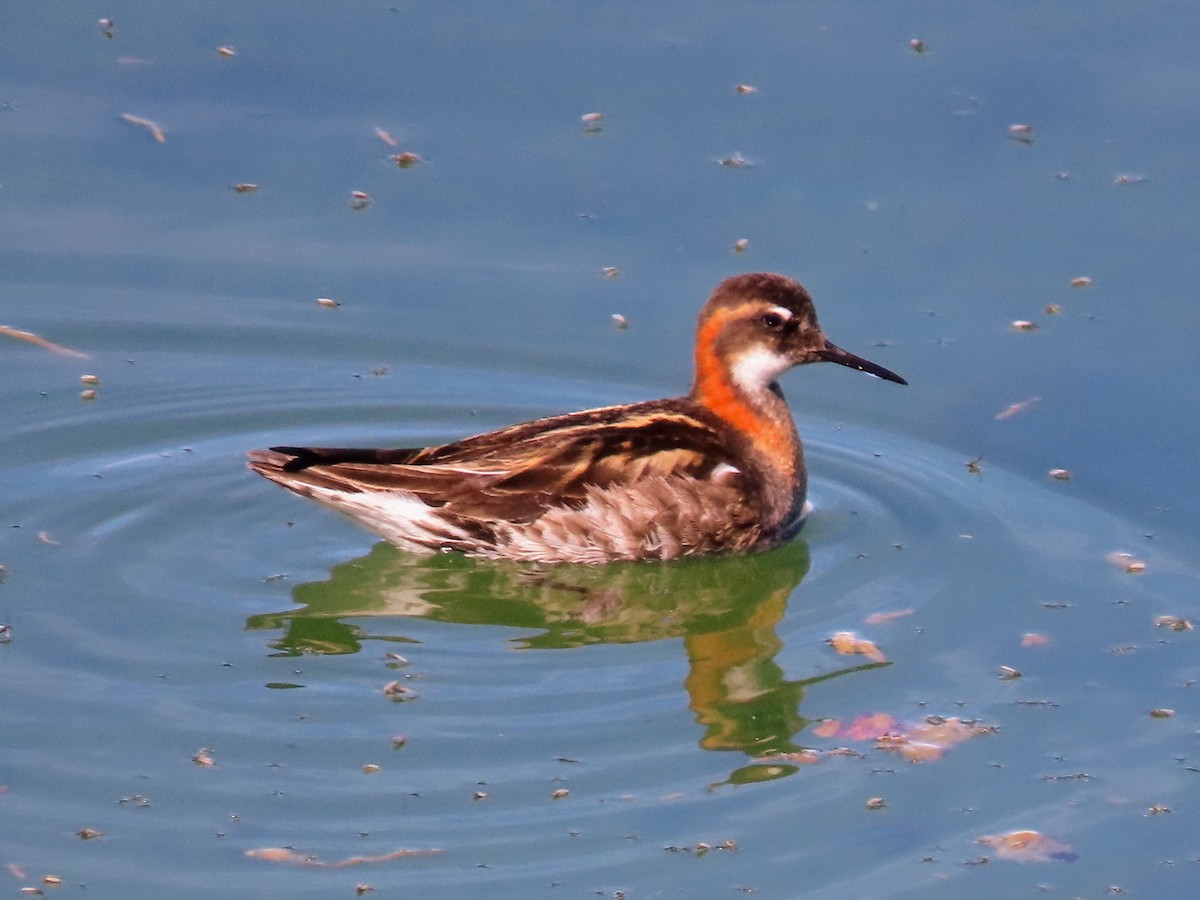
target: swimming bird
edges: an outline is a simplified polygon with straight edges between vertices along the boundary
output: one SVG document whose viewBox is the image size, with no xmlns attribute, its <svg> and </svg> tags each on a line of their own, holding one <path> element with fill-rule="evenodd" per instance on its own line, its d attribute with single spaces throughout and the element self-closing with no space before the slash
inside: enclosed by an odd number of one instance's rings
<svg viewBox="0 0 1200 900">
<path fill-rule="evenodd" d="M 428 448 L 376 449 L 278 446 L 249 452 L 251 469 L 296 493 L 339 511 L 408 552 L 459 551 L 475 557 L 594 564 L 617 560 L 661 559 L 772 548 L 796 536 L 806 512 L 807 479 L 802 444 L 777 379 L 793 366 L 822 361 L 834 362 L 898 384 L 908 384 L 898 374 L 834 345 L 822 333 L 810 295 L 800 283 L 779 274 L 761 273 L 733 276 L 719 284 L 699 314 L 695 344 L 695 377 L 688 395 L 552 416 Z"/>
</svg>

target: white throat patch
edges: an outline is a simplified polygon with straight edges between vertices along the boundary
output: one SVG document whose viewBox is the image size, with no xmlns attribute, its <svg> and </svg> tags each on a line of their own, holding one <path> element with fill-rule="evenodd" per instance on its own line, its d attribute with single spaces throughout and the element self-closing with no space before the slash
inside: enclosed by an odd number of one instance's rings
<svg viewBox="0 0 1200 900">
<path fill-rule="evenodd" d="M 792 366 L 794 362 L 787 356 L 765 347 L 756 347 L 741 354 L 732 361 L 730 372 L 731 380 L 746 393 L 755 394 L 764 390 Z"/>
</svg>

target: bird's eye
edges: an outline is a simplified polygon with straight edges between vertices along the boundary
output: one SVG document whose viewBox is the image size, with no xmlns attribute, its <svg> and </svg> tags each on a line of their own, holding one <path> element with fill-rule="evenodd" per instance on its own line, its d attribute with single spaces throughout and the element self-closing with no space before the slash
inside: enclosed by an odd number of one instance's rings
<svg viewBox="0 0 1200 900">
<path fill-rule="evenodd" d="M 780 314 L 776 312 L 768 312 L 761 317 L 761 321 L 764 326 L 771 330 L 780 330 L 785 323 L 784 317 Z"/>
</svg>

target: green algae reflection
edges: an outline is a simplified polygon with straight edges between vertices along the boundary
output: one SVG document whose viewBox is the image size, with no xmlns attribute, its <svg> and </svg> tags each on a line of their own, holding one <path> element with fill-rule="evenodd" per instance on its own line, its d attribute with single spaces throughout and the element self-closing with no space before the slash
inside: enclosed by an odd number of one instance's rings
<svg viewBox="0 0 1200 900">
<path fill-rule="evenodd" d="M 773 552 L 748 556 L 597 566 L 548 566 L 472 560 L 454 554 L 415 558 L 381 542 L 365 556 L 333 567 L 329 580 L 298 585 L 292 590 L 297 609 L 250 617 L 247 628 L 283 631 L 270 645 L 277 655 L 358 653 L 364 641 L 409 642 L 403 635 L 368 632 L 361 620 L 386 617 L 393 629 L 397 618 L 414 617 L 456 624 L 506 626 L 526 632 L 512 642 L 520 649 L 565 649 L 603 643 L 626 643 L 680 639 L 690 666 L 684 683 L 692 710 L 704 731 L 699 743 L 704 749 L 735 751 L 758 757 L 804 749 L 793 740 L 810 722 L 798 711 L 808 688 L 822 681 L 886 664 L 870 663 L 842 668 L 803 680 L 788 680 L 775 659 L 783 644 L 777 633 L 789 600 L 810 567 L 807 544 L 798 540 Z M 729 781 L 740 783 L 778 778 L 795 771 L 795 767 L 753 763 L 734 772 Z"/>
</svg>

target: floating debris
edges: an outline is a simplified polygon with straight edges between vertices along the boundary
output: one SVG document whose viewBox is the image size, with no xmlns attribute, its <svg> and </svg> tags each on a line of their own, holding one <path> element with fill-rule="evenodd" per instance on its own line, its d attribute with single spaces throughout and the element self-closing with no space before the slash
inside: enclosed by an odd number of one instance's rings
<svg viewBox="0 0 1200 900">
<path fill-rule="evenodd" d="M 550 796 L 552 800 L 558 800 L 569 796 L 570 791 L 564 788 L 561 788 L 554 790 Z"/>
<path fill-rule="evenodd" d="M 1175 710 L 1170 708 L 1155 708 L 1149 711 L 1150 717 L 1157 719 L 1169 719 L 1175 717 Z"/>
<path fill-rule="evenodd" d="M 397 702 L 401 702 L 414 699 L 418 696 L 416 691 L 403 684 L 401 681 L 396 680 L 386 683 L 381 690 L 386 697 Z"/>
<path fill-rule="evenodd" d="M 1164 805 L 1156 804 L 1147 808 L 1147 815 L 1157 815 L 1171 813 L 1172 809 Z"/>
<path fill-rule="evenodd" d="M 477 790 L 473 792 L 473 800 L 477 801 L 487 799 L 489 795 L 486 791 Z"/>
<path fill-rule="evenodd" d="M 1084 276 L 1079 276 L 1071 279 L 1069 284 L 1073 288 L 1080 288 L 1092 286 L 1093 281 L 1090 277 Z"/>
<path fill-rule="evenodd" d="M 740 95 L 751 94 L 758 93 L 758 89 L 754 86 L 744 83 L 735 84 L 735 92 Z"/>
<path fill-rule="evenodd" d="M 259 184 L 255 183 L 237 183 L 232 186 L 232 190 L 236 193 L 241 194 L 245 194 L 257 192 L 260 188 Z"/>
<path fill-rule="evenodd" d="M 1040 396 L 1035 396 L 1026 400 L 1011 404 L 1003 410 L 996 414 L 994 418 L 998 421 L 1006 420 L 1026 411 L 1042 399 Z"/>
<path fill-rule="evenodd" d="M 392 738 L 392 748 L 398 750 L 406 746 L 408 739 L 406 735 L 397 735 Z"/>
<path fill-rule="evenodd" d="M 36 536 L 39 541 L 50 546 L 59 546 L 60 542 L 53 537 L 50 532 L 43 530 L 38 532 Z"/>
<path fill-rule="evenodd" d="M 318 305 L 325 308 L 333 309 L 341 306 L 341 302 L 332 298 L 317 298 L 315 302 Z"/>
<path fill-rule="evenodd" d="M 1193 626 L 1190 621 L 1181 617 L 1172 615 L 1165 615 L 1154 618 L 1154 624 L 1156 627 L 1165 628 L 1180 632 L 1193 630 Z"/>
<path fill-rule="evenodd" d="M 885 808 L 886 804 L 883 798 L 878 796 L 870 798 L 866 801 L 866 808 L 869 810 L 877 810 Z"/>
<path fill-rule="evenodd" d="M 1016 330 L 1023 331 L 1032 331 L 1037 330 L 1038 326 L 1036 323 L 1028 320 L 1015 320 L 1011 323 L 1011 327 Z"/>
<path fill-rule="evenodd" d="M 192 756 L 192 762 L 202 767 L 214 767 L 216 762 L 211 750 L 207 748 L 201 748 Z"/>
<path fill-rule="evenodd" d="M 1143 183 L 1147 180 L 1145 176 L 1136 174 L 1127 174 L 1119 174 L 1114 177 L 1114 184 L 1121 186 L 1138 185 Z"/>
<path fill-rule="evenodd" d="M 372 199 L 368 193 L 358 190 L 351 190 L 351 200 L 350 205 L 352 210 L 358 211 L 366 208 L 371 204 Z"/>
<path fill-rule="evenodd" d="M 85 827 L 77 831 L 76 834 L 81 840 L 92 840 L 103 836 L 103 832 L 92 828 Z"/>
<path fill-rule="evenodd" d="M 113 39 L 115 36 L 115 23 L 113 19 L 105 17 L 98 19 L 98 24 L 104 37 L 108 39 Z"/>
<path fill-rule="evenodd" d="M 385 130 L 379 127 L 374 127 L 374 135 L 377 137 L 389 146 L 394 147 L 398 146 L 398 141 L 394 138 Z"/>
<path fill-rule="evenodd" d="M 1032 830 L 1017 830 L 1002 834 L 982 836 L 976 839 L 977 843 L 991 847 L 995 850 L 996 858 L 1026 862 L 1063 862 L 1077 860 L 1077 854 L 1071 846 Z"/>
<path fill-rule="evenodd" d="M 909 46 L 912 51 L 918 54 L 923 54 L 927 48 L 925 43 L 922 39 L 914 38 L 909 40 Z"/>
<path fill-rule="evenodd" d="M 1024 648 L 1028 648 L 1047 645 L 1049 642 L 1049 638 L 1043 634 L 1030 632 L 1023 635 L 1020 642 L 1020 646 Z"/>
<path fill-rule="evenodd" d="M 870 625 L 883 623 L 914 614 L 915 610 L 912 608 L 908 608 L 899 610 L 880 612 L 869 615 L 864 619 L 864 623 Z"/>
<path fill-rule="evenodd" d="M 610 279 L 619 277 L 621 273 L 619 268 L 612 266 L 605 266 L 607 267 L 602 267 L 601 272 L 603 276 Z"/>
<path fill-rule="evenodd" d="M 905 731 L 892 730 L 877 737 L 876 748 L 898 753 L 910 762 L 921 762 L 939 759 L 952 746 L 978 736 L 996 733 L 996 727 L 952 717 L 945 717 L 934 715 Z"/>
<path fill-rule="evenodd" d="M 968 461 L 964 464 L 969 474 L 980 475 L 982 474 L 982 454 Z"/>
<path fill-rule="evenodd" d="M 234 48 L 228 45 L 224 45 L 217 48 L 216 52 L 219 55 L 226 58 L 231 58 L 236 56 L 236 52 Z"/>
<path fill-rule="evenodd" d="M 1028 124 L 1017 123 L 1009 126 L 1008 133 L 1010 138 L 1020 143 L 1028 145 L 1033 143 L 1034 139 L 1034 130 L 1033 126 Z"/>
<path fill-rule="evenodd" d="M 369 764 L 371 763 L 362 765 L 362 770 L 363 774 L 368 775 L 375 774 L 381 771 L 382 767 L 376 764 Z"/>
<path fill-rule="evenodd" d="M 1127 573 L 1132 574 L 1140 574 L 1144 572 L 1147 564 L 1143 561 L 1126 552 L 1114 551 L 1106 555 L 1106 561 L 1110 564 L 1122 569 Z"/>
<path fill-rule="evenodd" d="M 826 641 L 836 652 L 846 655 L 865 655 L 869 659 L 875 662 L 882 663 L 887 661 L 885 656 L 872 641 L 860 637 L 850 630 L 837 633 Z"/>
<path fill-rule="evenodd" d="M 166 143 L 166 136 L 162 127 L 155 122 L 146 118 L 129 113 L 124 113 L 121 117 L 123 120 L 131 124 L 143 127 L 149 130 L 156 141 L 160 143 Z"/>
<path fill-rule="evenodd" d="M 11 625 L 0 623 L 0 643 L 8 643 L 12 641 L 15 636 Z"/>
<path fill-rule="evenodd" d="M 1043 310 L 1046 315 L 1059 315 L 1062 311 L 1062 307 L 1057 304 L 1047 304 Z"/>
<path fill-rule="evenodd" d="M 739 153 L 735 152 L 729 156 L 718 160 L 719 165 L 725 167 L 738 168 L 745 167 L 750 165 L 749 161 Z"/>
<path fill-rule="evenodd" d="M 598 124 L 604 119 L 604 115 L 598 111 L 581 115 L 581 121 L 583 125 L 583 129 L 585 133 L 598 133 L 602 131 L 602 127 Z"/>
<path fill-rule="evenodd" d="M 360 883 L 356 885 L 355 890 L 356 896 L 362 896 L 375 890 L 374 886 L 364 883 Z"/>
<path fill-rule="evenodd" d="M 440 854 L 440 849 L 400 849 L 384 854 L 369 856 L 356 856 L 336 861 L 325 861 L 313 856 L 304 855 L 285 847 L 272 847 L 270 848 L 256 848 L 244 851 L 247 858 L 270 862 L 290 864 L 318 868 L 339 868 L 384 862 L 402 858 Z"/>
<path fill-rule="evenodd" d="M 94 401 L 98 395 L 97 391 L 89 388 L 80 392 L 80 399 L 85 402 Z"/>
<path fill-rule="evenodd" d="M 0 335 L 6 336 L 42 347 L 60 355 L 75 358 L 86 359 L 90 358 L 87 354 L 50 341 L 34 333 L 0 325 Z"/>
<path fill-rule="evenodd" d="M 1068 481 L 1072 478 L 1070 471 L 1064 468 L 1051 468 L 1047 474 L 1050 478 L 1061 481 Z"/>
<path fill-rule="evenodd" d="M 733 250 L 735 254 L 742 254 L 749 248 L 749 239 L 743 238 L 736 241 L 733 245 Z"/>
<path fill-rule="evenodd" d="M 1022 677 L 1022 673 L 1016 668 L 1006 665 L 998 666 L 997 675 L 1001 680 L 1013 680 Z"/>
<path fill-rule="evenodd" d="M 627 317 L 619 313 L 615 313 L 610 317 L 615 328 L 619 330 L 627 330 L 629 326 L 629 321 Z"/>
<path fill-rule="evenodd" d="M 101 381 L 98 375 L 90 374 L 85 374 L 80 377 L 80 383 L 87 385 L 99 385 Z"/>
<path fill-rule="evenodd" d="M 400 169 L 407 169 L 415 166 L 422 162 L 422 156 L 410 151 L 406 151 L 391 156 L 390 159 L 395 162 Z"/>
</svg>

